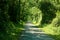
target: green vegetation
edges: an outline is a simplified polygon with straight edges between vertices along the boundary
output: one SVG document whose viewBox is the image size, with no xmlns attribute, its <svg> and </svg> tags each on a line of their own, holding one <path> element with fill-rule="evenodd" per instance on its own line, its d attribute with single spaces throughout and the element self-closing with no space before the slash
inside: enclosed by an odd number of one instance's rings
<svg viewBox="0 0 60 40">
<path fill-rule="evenodd" d="M 43 30 L 49 35 L 51 36 L 56 40 L 60 40 L 60 20 L 59 22 L 60 18 L 59 16 L 60 14 L 59 15 L 60 11 L 57 11 L 56 13 L 56 17 L 52 20 L 51 24 L 49 24 L 45 26 L 44 26 Z"/>
<path fill-rule="evenodd" d="M 18 36 L 22 33 L 20 33 L 23 27 L 23 22 L 20 22 L 20 4 L 19 0 L 0 0 L 0 40 L 18 40 Z"/>
<path fill-rule="evenodd" d="M 0 36 L 1 40 L 18 40 L 18 38 L 20 35 L 23 29 L 24 29 L 23 24 L 29 21 L 35 25 L 43 28 L 43 29 L 46 33 L 47 34 L 56 40 L 60 40 L 60 0 L 0 0 Z"/>
</svg>

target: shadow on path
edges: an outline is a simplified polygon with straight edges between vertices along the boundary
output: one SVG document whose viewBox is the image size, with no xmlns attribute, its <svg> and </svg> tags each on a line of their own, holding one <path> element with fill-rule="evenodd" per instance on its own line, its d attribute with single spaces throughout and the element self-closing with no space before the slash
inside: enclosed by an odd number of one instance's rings
<svg viewBox="0 0 60 40">
<path fill-rule="evenodd" d="M 28 24 L 24 25 L 25 26 L 25 30 L 23 31 L 21 37 L 20 35 L 19 40 L 55 40 L 53 39 L 43 32 L 41 28 L 37 28 L 33 26 L 35 25 L 28 23 L 30 24 L 26 23 Z M 31 25 L 31 26 L 30 27 L 30 25 Z"/>
</svg>

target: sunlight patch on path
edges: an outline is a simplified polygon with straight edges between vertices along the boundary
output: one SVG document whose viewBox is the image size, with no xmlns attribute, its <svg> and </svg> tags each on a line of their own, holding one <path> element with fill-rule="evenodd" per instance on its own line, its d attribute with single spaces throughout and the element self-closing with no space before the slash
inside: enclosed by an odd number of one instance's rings
<svg viewBox="0 0 60 40">
<path fill-rule="evenodd" d="M 26 33 L 43 33 L 45 32 L 40 32 L 30 31 L 26 31 Z"/>
<path fill-rule="evenodd" d="M 30 23 L 27 23 L 23 25 L 27 26 L 36 26 L 34 24 Z"/>
<path fill-rule="evenodd" d="M 31 30 L 40 30 L 41 29 L 42 31 L 42 28 L 28 28 Z"/>
</svg>

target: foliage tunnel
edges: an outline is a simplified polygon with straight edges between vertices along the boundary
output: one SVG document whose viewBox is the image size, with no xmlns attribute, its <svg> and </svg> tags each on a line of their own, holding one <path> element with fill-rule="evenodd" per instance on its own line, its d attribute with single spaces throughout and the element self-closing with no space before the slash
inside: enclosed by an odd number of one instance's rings
<svg viewBox="0 0 60 40">
<path fill-rule="evenodd" d="M 52 23 L 50 22 L 54 19 L 53 18 L 57 17 L 56 16 L 55 12 L 56 14 L 56 9 L 54 5 L 52 3 L 48 2 L 40 2 L 40 9 L 42 12 L 42 16 L 43 14 L 41 23 L 43 24 L 47 23 L 46 24 Z"/>
</svg>

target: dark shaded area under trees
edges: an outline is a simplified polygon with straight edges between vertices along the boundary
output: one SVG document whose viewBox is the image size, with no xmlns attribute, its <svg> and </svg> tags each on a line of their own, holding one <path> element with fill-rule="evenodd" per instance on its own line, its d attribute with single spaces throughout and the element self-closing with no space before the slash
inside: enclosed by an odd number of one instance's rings
<svg viewBox="0 0 60 40">
<path fill-rule="evenodd" d="M 15 40 L 16 40 L 15 37 L 17 38 L 17 36 L 16 35 L 12 35 L 11 33 L 18 34 L 18 32 L 21 32 L 16 30 L 18 30 L 18 26 L 16 26 L 17 24 L 20 25 L 19 23 L 20 21 L 20 1 L 18 0 L 0 0 L 0 37 L 1 39 L 0 40 L 12 40 L 10 39 Z M 19 27 L 20 27 L 20 26 L 19 25 Z M 16 29 L 15 30 L 15 28 L 16 28 Z M 7 38 L 6 39 L 6 37 L 7 37 Z"/>
<path fill-rule="evenodd" d="M 50 24 L 52 22 L 53 18 L 57 17 L 56 16 L 55 12 L 56 14 L 56 9 L 54 5 L 52 3 L 48 2 L 44 2 L 46 1 L 40 3 L 40 9 L 42 12 L 42 19 L 41 24 Z"/>
</svg>

